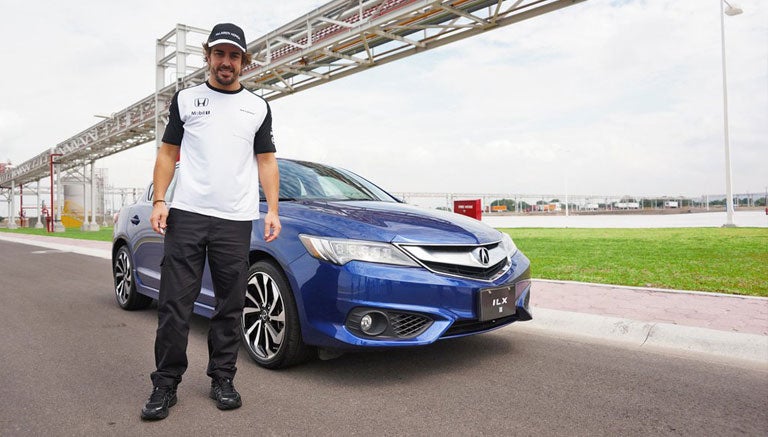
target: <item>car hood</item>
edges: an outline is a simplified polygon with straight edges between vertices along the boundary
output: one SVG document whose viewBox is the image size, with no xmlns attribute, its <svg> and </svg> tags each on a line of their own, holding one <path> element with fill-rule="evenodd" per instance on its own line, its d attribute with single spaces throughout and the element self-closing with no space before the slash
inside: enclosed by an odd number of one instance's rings
<svg viewBox="0 0 768 437">
<path fill-rule="evenodd" d="M 425 209 L 410 205 L 390 202 L 368 201 L 303 201 L 281 202 L 280 215 L 287 218 L 292 218 L 326 228 L 327 236 L 376 241 L 399 243 L 432 244 L 481 244 L 499 241 L 500 235 L 498 231 L 477 220 L 449 212 Z"/>
</svg>

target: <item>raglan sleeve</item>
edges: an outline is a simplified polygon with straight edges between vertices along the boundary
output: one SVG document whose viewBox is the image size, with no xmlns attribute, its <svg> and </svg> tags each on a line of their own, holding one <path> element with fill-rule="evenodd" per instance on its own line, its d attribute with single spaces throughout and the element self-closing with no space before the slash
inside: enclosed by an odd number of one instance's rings
<svg viewBox="0 0 768 437">
<path fill-rule="evenodd" d="M 272 153 L 276 152 L 276 149 L 272 132 L 272 119 L 271 108 L 267 102 L 267 113 L 260 127 L 255 134 L 253 147 L 254 155 L 262 153 Z"/>
<path fill-rule="evenodd" d="M 165 143 L 176 145 L 181 145 L 184 132 L 184 123 L 181 119 L 179 110 L 178 99 L 179 91 L 173 97 L 169 109 L 169 120 L 164 133 L 162 140 Z"/>
</svg>

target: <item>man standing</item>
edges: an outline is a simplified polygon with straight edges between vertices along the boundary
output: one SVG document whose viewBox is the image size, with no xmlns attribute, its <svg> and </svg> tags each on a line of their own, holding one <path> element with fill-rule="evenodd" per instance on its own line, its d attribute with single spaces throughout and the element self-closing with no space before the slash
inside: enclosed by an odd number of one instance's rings
<svg viewBox="0 0 768 437">
<path fill-rule="evenodd" d="M 156 370 L 151 375 L 154 390 L 142 409 L 141 416 L 145 421 L 167 418 L 169 408 L 177 403 L 176 391 L 188 364 L 186 352 L 190 319 L 195 301 L 200 292 L 206 255 L 209 263 L 217 306 L 210 321 L 208 339 L 209 359 L 207 374 L 212 378 L 210 395 L 220 410 L 240 408 L 241 399 L 233 384 L 239 345 L 239 323 L 245 299 L 252 221 L 259 217 L 258 183 L 260 179 L 267 201 L 268 211 L 265 217 L 264 239 L 269 242 L 278 237 L 281 228 L 278 213 L 279 176 L 272 133 L 271 110 L 266 101 L 245 89 L 238 80 L 243 67 L 251 62 L 242 28 L 230 23 L 222 23 L 215 26 L 203 47 L 209 70 L 208 82 L 176 92 L 171 102 L 169 119 L 155 163 L 152 228 L 165 237 L 158 306 L 158 326 L 155 344 Z M 179 156 L 178 173 L 172 208 L 168 211 L 165 198 Z"/>
</svg>

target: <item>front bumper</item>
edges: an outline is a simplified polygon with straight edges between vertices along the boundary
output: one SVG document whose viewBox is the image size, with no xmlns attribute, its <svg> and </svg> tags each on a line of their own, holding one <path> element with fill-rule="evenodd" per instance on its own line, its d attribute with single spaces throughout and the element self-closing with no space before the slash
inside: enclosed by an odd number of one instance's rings
<svg viewBox="0 0 768 437">
<path fill-rule="evenodd" d="M 360 262 L 351 262 L 343 266 L 321 262 L 307 255 L 291 263 L 291 278 L 300 312 L 303 339 L 306 344 L 322 347 L 339 349 L 412 346 L 429 344 L 443 338 L 457 337 L 490 331 L 507 325 L 515 321 L 530 320 L 530 261 L 518 250 L 511 258 L 511 267 L 507 272 L 492 282 L 436 274 L 422 268 L 412 268 Z M 482 289 L 510 286 L 510 302 L 514 302 L 514 312 L 505 312 L 503 317 L 481 321 L 478 295 Z M 370 312 L 374 313 L 374 319 L 379 320 L 384 317 L 389 326 L 377 335 L 367 335 L 360 326 L 362 316 Z"/>
</svg>

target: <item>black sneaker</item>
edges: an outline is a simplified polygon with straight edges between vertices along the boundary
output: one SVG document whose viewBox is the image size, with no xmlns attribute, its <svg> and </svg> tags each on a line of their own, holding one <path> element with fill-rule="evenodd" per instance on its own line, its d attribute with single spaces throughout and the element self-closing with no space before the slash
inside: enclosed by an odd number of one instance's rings
<svg viewBox="0 0 768 437">
<path fill-rule="evenodd" d="M 145 420 L 160 420 L 166 418 L 169 413 L 169 408 L 173 406 L 177 403 L 176 386 L 155 386 L 149 398 L 142 409 L 141 414 L 141 418 Z"/>
<path fill-rule="evenodd" d="M 221 410 L 228 410 L 240 408 L 242 404 L 240 394 L 235 390 L 232 378 L 213 378 L 211 383 L 210 398 L 216 400 L 216 406 Z"/>
</svg>

